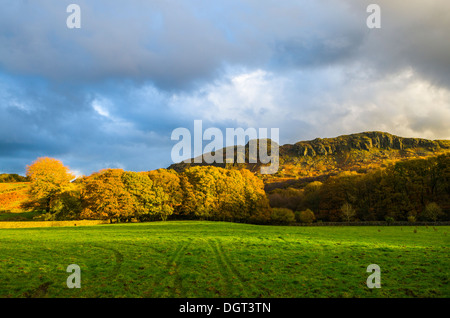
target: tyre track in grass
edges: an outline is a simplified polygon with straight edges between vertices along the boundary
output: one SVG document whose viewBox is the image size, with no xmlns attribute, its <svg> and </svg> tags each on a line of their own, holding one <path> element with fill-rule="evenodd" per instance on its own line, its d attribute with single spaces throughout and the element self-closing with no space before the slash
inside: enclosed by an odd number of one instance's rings
<svg viewBox="0 0 450 318">
<path fill-rule="evenodd" d="M 114 255 L 115 263 L 113 267 L 107 276 L 107 280 L 111 281 L 116 278 L 119 273 L 121 269 L 124 258 L 123 254 L 116 249 L 107 247 L 101 245 L 89 243 L 89 247 L 96 249 L 103 250 L 110 252 Z M 49 287 L 54 286 L 59 282 L 48 281 L 43 283 L 36 287 L 34 287 L 23 293 L 23 297 L 30 298 L 42 298 L 47 296 Z M 89 250 L 87 254 L 86 251 L 76 251 L 78 252 L 65 253 L 68 254 L 63 256 L 67 257 L 77 255 L 77 257 L 84 258 L 89 258 L 89 254 L 93 252 Z M 81 267 L 82 273 L 85 269 L 85 267 Z M 78 263 L 77 261 L 73 261 L 70 263 Z"/>
<path fill-rule="evenodd" d="M 153 246 L 148 242 L 132 243 L 134 242 L 125 242 L 121 241 L 119 242 L 113 242 L 116 244 L 128 246 L 132 246 L 136 247 L 140 249 L 146 248 L 150 249 L 159 254 L 162 255 L 166 252 L 161 249 L 159 249 Z"/>
<path fill-rule="evenodd" d="M 48 288 L 54 283 L 49 281 L 39 285 L 38 287 L 30 289 L 30 290 L 23 293 L 22 296 L 26 298 L 43 298 L 47 296 Z"/>
<path fill-rule="evenodd" d="M 115 258 L 115 264 L 112 270 L 111 269 L 111 274 L 109 275 L 110 279 L 114 279 L 119 273 L 121 269 L 124 258 L 123 254 L 116 249 L 115 248 L 107 247 L 100 245 L 95 244 L 91 244 L 91 246 L 99 248 L 113 253 Z"/>
<path fill-rule="evenodd" d="M 189 241 L 179 244 L 173 256 L 169 258 L 166 266 L 168 271 L 168 277 L 174 276 L 173 283 L 173 287 L 168 286 L 171 292 L 170 291 L 171 296 L 176 297 L 184 297 L 185 293 L 185 290 L 182 283 L 182 279 L 179 271 L 179 267 L 177 263 L 180 259 L 192 242 Z"/>
<path fill-rule="evenodd" d="M 236 297 L 236 295 L 231 295 L 233 289 L 236 285 L 236 283 L 241 286 L 240 290 L 241 294 L 239 297 L 247 297 L 248 280 L 240 273 L 223 250 L 223 247 L 219 240 L 213 239 L 208 242 L 212 250 L 218 265 L 219 271 L 221 275 L 225 281 L 225 289 L 226 297 Z"/>
<path fill-rule="evenodd" d="M 106 281 L 109 281 L 116 280 L 116 278 L 120 272 L 123 264 L 124 258 L 123 254 L 118 250 L 114 248 L 108 247 L 103 246 L 98 244 L 94 244 L 90 243 L 89 246 L 91 247 L 110 252 L 114 255 L 115 263 L 113 267 L 110 271 L 105 277 Z M 44 284 L 38 287 L 37 290 L 38 288 L 40 294 L 44 293 L 44 296 L 47 292 L 47 290 L 51 283 L 49 284 Z M 89 258 L 89 253 L 84 253 L 83 256 L 87 258 Z M 83 272 L 85 268 L 81 267 L 81 272 Z M 37 297 L 44 297 L 41 295 Z"/>
<path fill-rule="evenodd" d="M 230 259 L 228 254 L 223 250 L 223 244 L 219 241 L 221 240 L 217 240 L 217 244 L 219 251 L 228 265 L 231 270 L 236 276 L 240 281 L 243 285 L 247 285 L 249 280 L 249 279 L 244 276 L 236 267 Z"/>
</svg>

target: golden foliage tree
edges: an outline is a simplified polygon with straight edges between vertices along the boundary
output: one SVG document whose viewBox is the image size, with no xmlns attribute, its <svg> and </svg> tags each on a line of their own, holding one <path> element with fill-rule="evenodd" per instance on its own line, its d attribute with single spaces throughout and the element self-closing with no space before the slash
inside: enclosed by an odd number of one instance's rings
<svg viewBox="0 0 450 318">
<path fill-rule="evenodd" d="M 109 220 L 111 223 L 115 221 L 118 222 L 131 219 L 133 216 L 134 208 L 136 204 L 135 198 L 127 191 L 123 183 L 122 178 L 124 171 L 121 169 L 106 169 L 92 175 L 84 179 L 83 208 L 82 217 L 87 218 L 97 218 Z"/>
<path fill-rule="evenodd" d="M 183 200 L 183 194 L 181 186 L 181 181 L 178 173 L 173 170 L 159 169 L 148 172 L 148 177 L 153 183 L 153 189 L 156 195 L 157 203 L 153 208 L 155 213 L 164 221 L 177 210 L 178 212 Z"/>
<path fill-rule="evenodd" d="M 71 175 L 69 168 L 63 165 L 61 161 L 53 158 L 43 157 L 44 158 L 39 158 L 26 168 L 26 174 L 29 178 L 31 183 L 30 190 L 30 194 L 33 199 L 39 202 L 40 206 L 44 208 L 47 213 L 51 211 L 51 207 L 55 199 L 69 187 L 71 180 L 76 177 L 72 174 Z"/>
<path fill-rule="evenodd" d="M 191 185 L 190 190 L 195 198 L 195 212 L 196 216 L 202 219 L 212 219 L 236 221 L 248 220 L 253 218 L 259 222 L 268 217 L 268 213 L 270 209 L 269 204 L 264 189 L 263 182 L 247 169 L 237 170 L 230 170 L 212 166 L 196 166 L 188 168 L 184 173 L 187 180 Z"/>
<path fill-rule="evenodd" d="M 194 166 L 179 174 L 175 170 L 160 169 L 148 172 L 132 172 L 119 169 L 106 169 L 83 178 L 75 184 L 69 182 L 73 177 L 59 160 L 41 157 L 26 170 L 33 184 L 32 189 L 33 196 L 42 200 L 48 210 L 54 208 L 50 217 L 107 219 L 111 222 L 130 221 L 132 217 L 142 221 L 153 220 L 157 217 L 164 221 L 173 214 L 183 218 L 195 218 L 216 220 L 245 221 L 251 220 L 261 222 L 270 218 L 270 209 L 262 180 L 246 169 L 227 169 L 211 166 Z"/>
</svg>

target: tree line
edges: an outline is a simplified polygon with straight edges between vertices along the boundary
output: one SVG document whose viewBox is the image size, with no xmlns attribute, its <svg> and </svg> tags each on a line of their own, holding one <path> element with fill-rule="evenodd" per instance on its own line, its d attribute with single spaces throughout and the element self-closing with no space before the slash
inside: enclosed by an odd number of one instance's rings
<svg viewBox="0 0 450 318">
<path fill-rule="evenodd" d="M 227 169 L 211 166 L 192 166 L 180 173 L 167 168 L 146 172 L 133 172 L 120 169 L 105 169 L 89 176 L 76 179 L 60 161 L 52 158 L 39 158 L 27 168 L 27 177 L 30 181 L 30 200 L 25 206 L 42 212 L 41 218 L 47 220 L 88 219 L 102 219 L 114 222 L 146 221 L 176 219 L 194 219 L 244 222 L 262 224 L 281 224 L 318 222 L 399 221 L 450 221 L 450 154 L 424 159 L 416 159 L 399 162 L 384 169 L 379 169 L 363 174 L 348 171 L 329 178 L 322 182 L 314 181 L 301 188 L 275 189 L 266 194 L 262 180 L 247 169 Z"/>
<path fill-rule="evenodd" d="M 378 169 L 361 175 L 355 172 L 344 172 L 337 176 L 330 177 L 324 182 L 315 181 L 308 184 L 303 189 L 290 188 L 272 190 L 268 195 L 271 206 L 300 212 L 310 210 L 313 214 L 312 219 L 325 222 L 354 221 L 411 221 L 427 221 L 450 220 L 450 155 L 446 154 L 425 159 L 416 159 L 399 162 L 384 169 Z"/>
<path fill-rule="evenodd" d="M 111 223 L 118 222 L 143 221 L 175 219 L 195 219 L 263 223 L 270 222 L 271 211 L 262 181 L 247 169 L 233 170 L 210 166 L 196 166 L 179 173 L 172 170 L 162 169 L 146 172 L 133 172 L 120 169 L 106 169 L 72 181 L 74 177 L 60 161 L 52 158 L 39 158 L 27 168 L 27 177 L 31 179 L 30 194 L 31 201 L 26 206 L 43 212 L 42 218 L 48 220 L 81 219 L 108 219 Z"/>
<path fill-rule="evenodd" d="M 4 173 L 0 174 L 0 183 L 7 183 L 24 182 L 29 182 L 29 178 L 21 176 L 17 174 L 11 174 Z"/>
</svg>

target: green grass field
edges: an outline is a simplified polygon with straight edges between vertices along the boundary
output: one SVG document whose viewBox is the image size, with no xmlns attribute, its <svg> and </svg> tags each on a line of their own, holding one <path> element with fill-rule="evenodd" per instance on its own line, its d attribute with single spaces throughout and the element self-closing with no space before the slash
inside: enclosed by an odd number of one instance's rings
<svg viewBox="0 0 450 318">
<path fill-rule="evenodd" d="M 229 297 L 409 297 L 449 297 L 449 245 L 450 227 L 297 227 L 263 226 L 216 222 L 185 221 L 131 224 L 13 229 L 0 229 L 0 297 Z M 366 269 L 369 264 L 378 264 L 381 269 L 381 289 L 369 289 L 366 285 L 367 274 Z M 69 275 L 65 270 L 72 263 L 81 267 L 81 289 L 67 289 L 66 280 Z"/>
</svg>

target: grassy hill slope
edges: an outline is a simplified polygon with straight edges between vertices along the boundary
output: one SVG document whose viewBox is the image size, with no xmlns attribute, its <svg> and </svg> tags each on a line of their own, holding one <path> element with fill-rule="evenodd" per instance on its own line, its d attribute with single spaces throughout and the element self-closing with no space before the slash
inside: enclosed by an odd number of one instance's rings
<svg viewBox="0 0 450 318">
<path fill-rule="evenodd" d="M 331 175 L 335 175 L 345 171 L 354 171 L 362 173 L 387 166 L 398 161 L 434 156 L 450 152 L 450 140 L 430 140 L 418 138 L 405 138 L 382 132 L 374 131 L 340 136 L 333 138 L 318 138 L 308 141 L 301 141 L 294 144 L 287 144 L 279 147 L 279 168 L 277 174 L 261 176 L 267 185 L 272 183 L 281 184 L 285 183 L 292 184 L 294 180 L 298 180 L 298 184 L 326 178 Z M 222 163 L 213 163 L 212 165 L 228 168 L 241 167 L 259 173 L 261 165 L 260 163 L 253 164 L 248 163 L 249 143 L 245 147 L 246 163 Z M 209 165 L 204 163 L 182 163 L 172 164 L 169 168 L 178 171 L 182 171 L 191 166 L 198 165 Z"/>
</svg>

